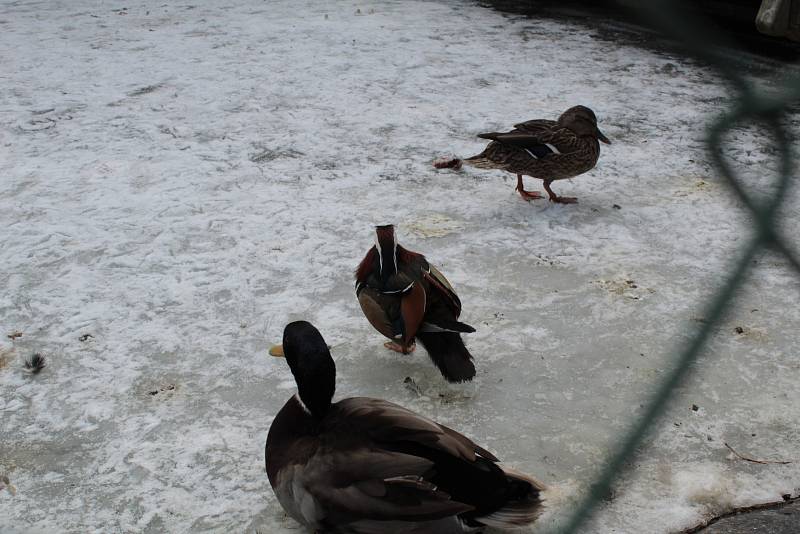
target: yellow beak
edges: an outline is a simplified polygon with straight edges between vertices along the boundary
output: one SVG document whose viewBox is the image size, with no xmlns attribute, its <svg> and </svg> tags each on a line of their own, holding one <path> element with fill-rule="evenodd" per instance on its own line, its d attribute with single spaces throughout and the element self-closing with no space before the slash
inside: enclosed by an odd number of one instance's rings
<svg viewBox="0 0 800 534">
<path fill-rule="evenodd" d="M 282 345 L 275 345 L 269 349 L 269 354 L 274 357 L 285 357 L 285 356 Z"/>
</svg>

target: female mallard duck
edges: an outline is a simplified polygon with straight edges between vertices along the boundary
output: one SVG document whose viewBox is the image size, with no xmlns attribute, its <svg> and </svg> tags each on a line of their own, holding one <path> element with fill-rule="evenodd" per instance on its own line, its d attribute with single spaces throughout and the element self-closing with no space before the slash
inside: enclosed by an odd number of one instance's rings
<svg viewBox="0 0 800 534">
<path fill-rule="evenodd" d="M 412 252 L 397 244 L 393 225 L 376 226 L 376 245 L 371 248 L 356 270 L 356 294 L 364 314 L 374 328 L 391 340 L 384 345 L 388 348 L 407 355 L 415 349 L 415 338 L 420 340 L 443 375 L 449 382 L 461 382 L 471 380 L 476 373 L 471 357 L 459 334 L 474 332 L 474 328 L 457 320 L 461 311 L 461 301 L 446 278 L 420 254 Z"/>
<path fill-rule="evenodd" d="M 373 534 L 412 532 L 416 534 L 452 534 L 476 531 L 483 527 L 510 528 L 531 524 L 543 510 L 540 494 L 545 487 L 533 478 L 499 465 L 496 457 L 457 432 L 395 404 L 378 399 L 359 397 L 333 402 L 336 368 L 327 345 L 318 330 L 308 322 L 298 321 L 285 326 L 282 345 L 269 350 L 272 355 L 285 356 L 298 387 L 298 393 L 288 400 L 273 421 L 267 437 L 265 453 L 268 478 L 280 504 L 293 519 L 318 532 Z"/>
<path fill-rule="evenodd" d="M 433 163 L 438 168 L 460 168 L 462 162 L 478 168 L 506 170 L 517 175 L 516 189 L 525 200 L 543 198 L 539 192 L 525 191 L 521 176 L 525 175 L 544 180 L 543 185 L 549 196 L 550 201 L 560 203 L 576 203 L 577 198 L 557 196 L 550 187 L 552 181 L 575 177 L 592 169 L 598 160 L 600 150 L 598 140 L 610 145 L 610 141 L 598 129 L 596 116 L 590 108 L 578 105 L 568 109 L 556 121 L 536 119 L 517 124 L 512 131 L 503 133 L 494 132 L 481 134 L 477 137 L 493 140 L 481 154 L 464 159 L 439 160 Z"/>
</svg>

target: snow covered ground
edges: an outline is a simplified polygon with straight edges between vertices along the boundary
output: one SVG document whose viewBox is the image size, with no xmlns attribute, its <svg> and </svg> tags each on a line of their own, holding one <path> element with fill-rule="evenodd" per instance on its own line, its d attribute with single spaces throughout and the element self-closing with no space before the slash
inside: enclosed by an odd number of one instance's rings
<svg viewBox="0 0 800 534">
<path fill-rule="evenodd" d="M 317 325 L 332 345 L 338 368 L 338 396 L 373 395 L 397 402 L 467 433 L 513 466 L 551 484 L 551 511 L 540 523 L 553 527 L 670 366 L 676 350 L 699 326 L 703 307 L 749 234 L 750 218 L 713 172 L 701 142 L 704 124 L 731 102 L 715 75 L 679 57 L 614 41 L 577 23 L 511 17 L 462 1 L 333 2 L 233 0 L 189 3 L 56 1 L 0 2 L 0 325 L 0 468 L 19 489 L 16 497 L 0 492 L 0 529 L 4 532 L 298 532 L 274 499 L 264 470 L 263 445 L 273 416 L 295 389 L 286 363 L 266 356 L 287 321 L 304 317 Z M 671 533 L 729 508 L 800 494 L 800 464 L 762 465 L 738 461 L 722 443 L 755 458 L 800 460 L 799 280 L 780 257 L 760 256 L 736 307 L 627 477 L 585 532 Z M 478 377 L 470 386 L 447 386 L 421 350 L 409 358 L 387 353 L 360 311 L 352 291 L 352 271 L 373 240 L 372 224 L 397 222 L 401 243 L 426 254 L 452 281 L 464 301 L 463 320 L 479 328 L 466 342 L 477 359 Z M 483 147 L 474 134 L 533 118 L 550 117 L 577 103 L 593 107 L 608 138 L 596 170 L 553 188 L 581 201 L 571 206 L 524 202 L 514 193 L 513 180 L 498 171 L 435 171 L 430 162 L 439 155 L 472 155 Z M 746 125 L 730 134 L 726 152 L 756 193 L 773 180 L 777 159 L 768 138 Z M 796 190 L 787 202 L 785 227 L 797 241 L 800 199 Z M 23 372 L 22 360 L 37 350 L 48 356 L 48 366 L 36 377 Z M 767 89 L 773 83 L 760 71 L 753 71 Z"/>
</svg>

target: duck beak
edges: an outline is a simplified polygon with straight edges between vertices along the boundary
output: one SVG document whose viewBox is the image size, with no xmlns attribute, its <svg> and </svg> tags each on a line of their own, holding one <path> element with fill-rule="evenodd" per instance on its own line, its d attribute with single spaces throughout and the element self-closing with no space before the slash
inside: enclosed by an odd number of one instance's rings
<svg viewBox="0 0 800 534">
<path fill-rule="evenodd" d="M 275 345 L 269 349 L 269 354 L 274 357 L 285 357 L 284 351 L 282 345 Z"/>
<path fill-rule="evenodd" d="M 16 487 L 12 484 L 9 484 L 7 487 L 8 492 L 13 496 L 15 496 L 17 491 Z"/>
<path fill-rule="evenodd" d="M 599 140 L 606 144 L 611 144 L 610 140 L 598 129 L 595 131 L 597 132 L 597 136 Z"/>
</svg>

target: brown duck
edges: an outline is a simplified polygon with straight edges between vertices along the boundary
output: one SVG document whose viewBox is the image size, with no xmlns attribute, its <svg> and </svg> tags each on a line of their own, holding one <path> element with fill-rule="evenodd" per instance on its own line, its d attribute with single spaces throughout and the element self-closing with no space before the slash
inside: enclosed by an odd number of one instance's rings
<svg viewBox="0 0 800 534">
<path fill-rule="evenodd" d="M 579 105 L 568 109 L 556 121 L 541 119 L 536 119 L 517 124 L 512 131 L 503 133 L 495 132 L 479 134 L 478 137 L 492 141 L 481 154 L 464 159 L 437 160 L 434 164 L 437 168 L 460 168 L 462 163 L 479 168 L 503 170 L 517 175 L 516 189 L 525 200 L 544 198 L 540 193 L 524 190 L 522 176 L 526 175 L 543 180 L 543 185 L 549 196 L 550 201 L 560 203 L 576 203 L 577 198 L 557 196 L 550 187 L 552 181 L 575 177 L 592 169 L 598 160 L 600 150 L 598 140 L 610 145 L 610 140 L 597 128 L 597 119 L 593 111 L 587 107 Z"/>
<path fill-rule="evenodd" d="M 288 515 L 313 531 L 340 534 L 460 534 L 473 533 L 487 527 L 514 529 L 534 523 L 544 508 L 542 500 L 543 484 L 534 478 L 502 466 L 494 455 L 458 432 L 395 404 L 376 398 L 355 397 L 332 402 L 335 389 L 336 367 L 324 339 L 316 328 L 308 322 L 298 321 L 285 326 L 282 346 L 272 347 L 270 354 L 285 357 L 298 386 L 298 393 L 290 398 L 272 421 L 265 447 L 266 472 L 277 499 Z"/>
<path fill-rule="evenodd" d="M 415 339 L 419 339 L 445 378 L 451 382 L 461 382 L 471 380 L 476 373 L 471 357 L 459 334 L 474 332 L 474 328 L 457 320 L 461 312 L 461 301 L 446 278 L 420 254 L 408 250 L 397 244 L 393 225 L 376 226 L 376 243 L 367 253 L 356 270 L 356 294 L 364 315 L 376 330 L 391 340 L 384 345 L 389 349 L 406 354 L 415 349 Z"/>
</svg>

